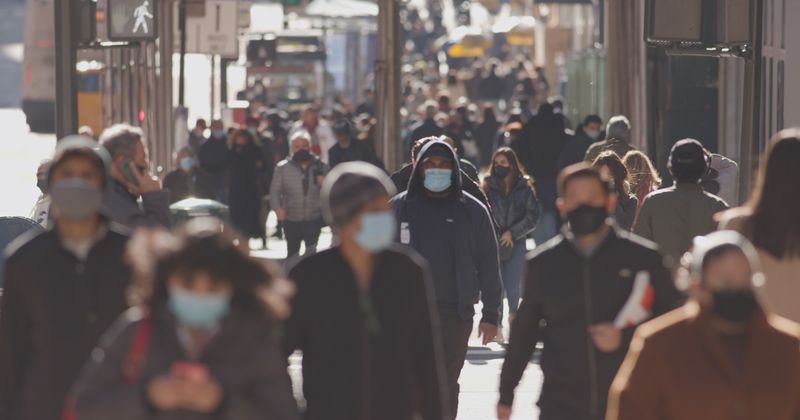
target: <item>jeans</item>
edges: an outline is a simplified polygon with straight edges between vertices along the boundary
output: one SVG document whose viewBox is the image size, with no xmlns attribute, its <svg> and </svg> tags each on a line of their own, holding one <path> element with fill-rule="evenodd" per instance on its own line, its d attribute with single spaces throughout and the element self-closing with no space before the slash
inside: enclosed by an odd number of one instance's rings
<svg viewBox="0 0 800 420">
<path fill-rule="evenodd" d="M 321 220 L 317 220 L 297 222 L 287 220 L 283 222 L 283 226 L 287 245 L 287 259 L 298 255 L 301 242 L 304 242 L 306 248 L 305 255 L 315 254 L 321 230 L 323 224 Z"/>
<path fill-rule="evenodd" d="M 465 320 L 461 318 L 456 304 L 439 304 L 438 309 L 440 320 L 440 326 L 444 357 L 445 368 L 451 418 L 456 418 L 460 388 L 458 380 L 466 358 L 468 347 L 469 338 L 472 331 L 473 323 L 472 319 Z"/>
<path fill-rule="evenodd" d="M 521 295 L 521 285 L 525 262 L 526 248 L 526 240 L 522 239 L 514 242 L 512 257 L 508 260 L 501 263 L 501 277 L 503 282 L 504 290 L 508 302 L 509 314 L 514 315 L 518 308 Z M 504 307 L 501 304 L 501 309 L 499 322 L 502 323 Z"/>
</svg>

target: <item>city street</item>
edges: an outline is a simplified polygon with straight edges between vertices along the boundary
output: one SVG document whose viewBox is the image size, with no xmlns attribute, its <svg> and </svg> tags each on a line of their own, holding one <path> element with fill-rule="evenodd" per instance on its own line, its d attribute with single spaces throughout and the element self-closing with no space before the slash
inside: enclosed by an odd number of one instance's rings
<svg viewBox="0 0 800 420">
<path fill-rule="evenodd" d="M 800 281 L 800 118 L 800 0 L 0 0 L 0 420 L 107 420 L 122 412 L 138 419 L 536 420 L 542 418 L 630 420 L 800 420 Z M 459 375 L 458 416 L 448 407 Z M 53 163 L 46 175 L 36 172 L 45 159 Z M 308 244 L 326 252 L 304 255 Z"/>
<path fill-rule="evenodd" d="M 0 109 L 0 123 L 5 129 L 4 139 L 0 143 L 0 179 L 4 179 L 3 192 L 10 194 L 14 199 L 0 200 L 0 216 L 28 216 L 38 196 L 35 180 L 36 167 L 41 160 L 51 155 L 55 144 L 55 136 L 30 133 L 24 120 L 24 114 L 17 109 Z M 485 348 L 479 343 L 476 329 L 472 335 L 467 361 L 462 372 L 459 420 L 475 420 L 492 418 L 497 400 L 497 393 L 500 370 L 504 353 L 501 346 L 493 343 Z M 541 373 L 537 364 L 531 363 L 517 392 L 514 419 L 535 419 L 537 411 L 534 406 L 541 383 Z M 285 257 L 286 247 L 285 241 L 270 238 L 267 250 L 258 249 L 260 241 L 251 241 L 254 256 L 280 261 Z M 295 389 L 299 391 L 300 371 L 300 357 L 292 357 L 290 371 L 295 382 Z M 320 248 L 329 246 L 331 239 L 330 231 L 326 228 L 320 240 Z M 270 229 L 274 229 L 274 213 L 269 220 Z M 507 324 L 504 330 L 507 338 L 508 330 Z M 479 321 L 478 315 L 475 320 L 476 327 Z"/>
</svg>

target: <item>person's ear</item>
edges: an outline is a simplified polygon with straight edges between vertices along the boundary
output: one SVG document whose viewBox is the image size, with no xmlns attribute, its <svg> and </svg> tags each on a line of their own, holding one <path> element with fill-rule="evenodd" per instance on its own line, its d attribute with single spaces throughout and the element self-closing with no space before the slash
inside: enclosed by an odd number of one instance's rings
<svg viewBox="0 0 800 420">
<path fill-rule="evenodd" d="M 563 198 L 562 197 L 558 197 L 556 201 L 556 206 L 559 212 L 562 216 L 566 216 L 567 210 L 566 212 L 565 202 Z"/>
</svg>

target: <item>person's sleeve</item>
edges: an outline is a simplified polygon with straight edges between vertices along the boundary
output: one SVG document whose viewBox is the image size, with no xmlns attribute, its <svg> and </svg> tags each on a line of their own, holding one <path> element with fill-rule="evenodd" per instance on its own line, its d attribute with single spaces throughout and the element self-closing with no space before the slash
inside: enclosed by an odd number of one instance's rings
<svg viewBox="0 0 800 420">
<path fill-rule="evenodd" d="M 540 215 L 539 203 L 534 194 L 533 191 L 527 190 L 526 195 L 525 214 L 524 218 L 517 222 L 509 229 L 515 241 L 525 239 L 528 234 L 535 229 Z"/>
<path fill-rule="evenodd" d="M 81 420 L 136 420 L 149 417 L 152 413 L 146 397 L 146 383 L 126 384 L 123 372 L 124 361 L 128 356 L 133 338 L 136 333 L 138 323 L 128 323 L 121 320 L 100 341 L 98 348 L 94 351 L 80 378 L 67 398 L 74 400 L 75 415 Z"/>
<path fill-rule="evenodd" d="M 295 281 L 296 292 L 290 301 L 290 314 L 284 325 L 284 332 L 282 345 L 284 355 L 287 359 L 296 350 L 304 350 L 306 331 L 306 317 L 304 304 L 306 299 L 306 291 L 303 283 L 295 280 L 297 273 L 295 270 L 289 273 L 289 278 Z"/>
<path fill-rule="evenodd" d="M 638 217 L 634 231 L 635 234 L 652 241 L 654 239 L 654 235 L 652 227 L 652 222 L 651 211 L 652 199 L 645 198 Z"/>
<path fill-rule="evenodd" d="M 421 413 L 424 420 L 439 420 L 451 417 L 447 411 L 450 406 L 445 400 L 447 397 L 443 353 L 439 326 L 438 313 L 435 309 L 433 296 L 434 294 L 429 271 L 420 267 L 413 298 L 415 303 L 413 334 L 411 346 L 414 357 L 414 364 L 416 384 L 421 398 Z"/>
<path fill-rule="evenodd" d="M 247 363 L 249 375 L 253 377 L 245 385 L 238 387 L 227 387 L 223 384 L 223 401 L 216 418 L 222 420 L 299 419 L 296 402 L 293 396 L 291 382 L 286 367 L 286 362 L 282 357 L 280 347 L 272 332 L 264 334 L 262 338 L 258 340 L 252 353 L 255 357 Z"/>
<path fill-rule="evenodd" d="M 673 279 L 671 272 L 665 264 L 663 257 L 659 254 L 654 252 L 652 266 L 650 269 L 650 278 L 654 293 L 654 300 L 652 310 L 652 316 L 656 317 L 673 310 L 685 303 L 686 297 L 683 293 L 678 290 Z"/>
<path fill-rule="evenodd" d="M 334 148 L 335 146 L 336 145 L 332 146 L 328 149 L 328 162 L 329 164 L 332 168 L 338 165 L 341 161 L 339 154 Z"/>
<path fill-rule="evenodd" d="M 521 379 L 532 357 L 535 347 L 541 336 L 541 327 L 540 323 L 543 317 L 543 294 L 541 284 L 541 280 L 538 276 L 538 272 L 529 261 L 527 266 L 523 299 L 511 326 L 511 331 L 500 378 L 500 396 L 499 403 L 503 405 L 512 406 L 514 398 L 514 391 Z"/>
<path fill-rule="evenodd" d="M 478 253 L 476 257 L 476 267 L 483 306 L 482 323 L 497 325 L 500 313 L 500 306 L 502 302 L 502 283 L 500 277 L 497 237 L 488 210 L 480 206 L 483 217 L 481 217 L 477 227 L 476 249 Z"/>
<path fill-rule="evenodd" d="M 658 355 L 654 346 L 637 333 L 631 344 L 629 352 L 618 373 L 610 389 L 608 407 L 606 420 L 661 420 L 664 412 L 663 401 L 663 389 L 661 380 L 664 374 L 665 363 Z"/>
<path fill-rule="evenodd" d="M 270 192 L 270 205 L 272 209 L 283 209 L 282 196 L 282 189 L 283 167 L 275 167 L 274 175 L 271 181 Z"/>
<path fill-rule="evenodd" d="M 170 192 L 167 190 L 160 190 L 142 194 L 142 204 L 144 225 L 150 227 L 155 227 L 160 226 L 169 229 L 171 226 L 169 207 L 170 201 Z"/>
<path fill-rule="evenodd" d="M 5 281 L 0 310 L 0 418 L 5 419 L 17 418 L 19 406 L 22 400 L 21 395 L 25 371 L 28 366 L 32 347 L 31 329 L 32 325 L 26 306 L 23 286 L 26 279 L 22 278 L 16 260 L 12 257 L 6 261 L 4 277 Z"/>
</svg>

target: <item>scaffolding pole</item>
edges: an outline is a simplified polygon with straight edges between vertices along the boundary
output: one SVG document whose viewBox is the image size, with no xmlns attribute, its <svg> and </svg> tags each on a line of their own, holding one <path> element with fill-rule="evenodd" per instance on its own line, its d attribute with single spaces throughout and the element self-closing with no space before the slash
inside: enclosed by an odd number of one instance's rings
<svg viewBox="0 0 800 420">
<path fill-rule="evenodd" d="M 401 49 L 399 11 L 399 3 L 395 0 L 379 0 L 377 61 L 375 65 L 375 78 L 377 90 L 377 127 L 379 152 L 388 170 L 396 170 L 402 163 L 402 145 L 400 121 Z"/>
</svg>

